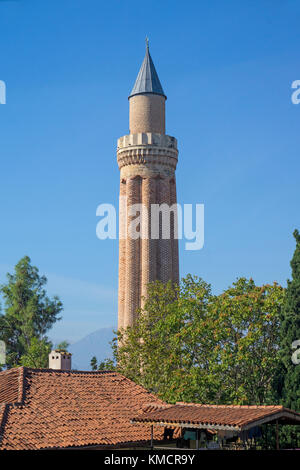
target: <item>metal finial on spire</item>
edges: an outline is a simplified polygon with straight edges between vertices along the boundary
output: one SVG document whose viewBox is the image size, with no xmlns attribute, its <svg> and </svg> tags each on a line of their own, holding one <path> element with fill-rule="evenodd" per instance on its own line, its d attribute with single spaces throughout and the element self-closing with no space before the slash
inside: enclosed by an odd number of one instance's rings
<svg viewBox="0 0 300 470">
<path fill-rule="evenodd" d="M 149 41 L 148 37 L 145 38 L 146 46 L 146 50 L 145 57 L 139 72 L 134 86 L 129 97 L 139 94 L 149 93 L 161 95 L 166 98 L 153 63 L 149 50 Z"/>
</svg>

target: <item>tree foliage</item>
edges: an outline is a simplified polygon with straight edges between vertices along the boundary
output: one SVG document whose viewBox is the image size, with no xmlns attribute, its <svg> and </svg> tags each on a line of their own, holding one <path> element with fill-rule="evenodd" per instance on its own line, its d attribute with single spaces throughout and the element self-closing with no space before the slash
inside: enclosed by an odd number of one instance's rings
<svg viewBox="0 0 300 470">
<path fill-rule="evenodd" d="M 6 343 L 7 355 L 6 353 L 7 367 L 13 367 L 28 361 L 32 354 L 35 355 L 37 348 L 41 348 L 43 352 L 49 343 L 45 336 L 47 332 L 59 318 L 58 316 L 63 307 L 61 301 L 56 296 L 51 299 L 47 296 L 45 288 L 47 281 L 46 276 L 40 276 L 37 268 L 31 265 L 31 261 L 29 257 L 25 256 L 18 263 L 13 274 L 7 274 L 7 283 L 0 287 L 0 292 L 4 300 L 4 313 L 0 315 L 0 338 Z M 47 368 L 47 363 L 40 361 L 39 363 Z"/>
<path fill-rule="evenodd" d="M 43 368 L 48 367 L 48 358 L 50 351 L 51 353 L 51 348 L 52 344 L 46 339 L 38 339 L 36 336 L 31 339 L 30 345 L 20 359 L 20 365 L 27 367 L 34 368 Z"/>
<path fill-rule="evenodd" d="M 96 371 L 98 367 L 97 363 L 97 359 L 96 356 L 93 356 L 90 362 L 91 370 L 95 371 L 95 369 Z"/>
<path fill-rule="evenodd" d="M 114 371 L 116 368 L 114 360 L 110 358 L 107 358 L 105 359 L 99 363 L 98 368 L 99 371 Z"/>
<path fill-rule="evenodd" d="M 294 341 L 300 340 L 300 235 L 298 230 L 294 230 L 294 235 L 296 242 L 296 246 L 294 254 L 290 264 L 292 269 L 292 280 L 288 281 L 286 293 L 286 299 L 282 313 L 281 330 L 281 358 L 282 362 L 281 375 L 282 379 L 281 382 L 283 386 L 281 392 L 283 403 L 286 407 L 291 408 L 300 412 L 300 362 L 296 364 L 292 362 L 292 354 L 293 352 L 292 345 Z"/>
<path fill-rule="evenodd" d="M 55 349 L 61 351 L 68 352 L 68 347 L 69 349 L 70 343 L 68 341 L 64 340 L 62 342 L 58 343 L 55 347 Z"/>
<path fill-rule="evenodd" d="M 239 279 L 228 289 L 219 296 L 212 295 L 210 285 L 198 278 L 188 275 L 179 286 L 157 282 L 150 284 L 148 298 L 136 324 L 132 327 L 118 332 L 113 348 L 118 371 L 170 402 L 180 401 L 222 404 L 226 403 L 249 404 L 267 403 L 270 399 L 272 391 L 272 379 L 278 363 L 279 320 L 280 312 L 284 297 L 284 289 L 275 283 L 271 285 L 256 286 L 253 280 Z"/>
<path fill-rule="evenodd" d="M 299 353 L 300 327 L 300 235 L 298 230 L 294 230 L 294 235 L 296 242 L 296 247 L 291 261 L 292 275 L 292 279 L 288 280 L 284 305 L 282 310 L 280 334 L 280 361 L 274 383 L 274 390 L 277 397 L 285 407 L 300 411 L 300 363 L 294 363 L 299 361 L 300 357 Z M 300 443 L 300 433 L 299 426 L 285 426 L 281 431 L 280 442 L 283 447 L 299 447 Z M 296 355 L 296 361 L 291 359 L 294 352 Z M 298 342 L 298 346 L 293 349 L 294 342 Z"/>
<path fill-rule="evenodd" d="M 98 364 L 98 362 L 96 356 L 93 356 L 90 362 L 91 369 L 94 371 L 99 370 L 101 370 L 112 371 L 116 369 L 116 367 L 113 359 L 109 358 L 107 358 L 102 361 Z"/>
</svg>

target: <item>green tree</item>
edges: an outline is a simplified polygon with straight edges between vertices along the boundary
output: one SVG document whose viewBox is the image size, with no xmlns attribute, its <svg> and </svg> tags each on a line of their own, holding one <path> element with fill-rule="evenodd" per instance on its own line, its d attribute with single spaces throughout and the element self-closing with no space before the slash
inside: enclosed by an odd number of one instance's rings
<svg viewBox="0 0 300 470">
<path fill-rule="evenodd" d="M 96 356 L 93 356 L 90 362 L 91 369 L 94 371 L 97 370 L 98 366 L 97 364 L 97 360 Z"/>
<path fill-rule="evenodd" d="M 280 335 L 280 361 L 274 383 L 275 394 L 285 407 L 300 411 L 300 364 L 298 363 L 300 356 L 297 352 L 299 345 L 294 348 L 295 342 L 300 340 L 300 236 L 298 230 L 295 230 L 293 234 L 296 241 L 296 247 L 290 264 L 292 269 L 292 279 L 287 281 L 286 298 L 282 309 Z M 297 426 L 286 426 L 281 430 L 280 441 L 282 447 L 300 447 L 300 432 Z M 297 356 L 292 360 L 293 353 Z"/>
<path fill-rule="evenodd" d="M 34 336 L 31 340 L 30 345 L 26 353 L 21 356 L 20 361 L 20 365 L 27 367 L 34 368 L 48 368 L 48 357 L 51 350 L 52 344 L 44 338 L 40 340 Z"/>
<path fill-rule="evenodd" d="M 117 336 L 113 342 L 114 356 L 118 371 L 150 391 L 166 399 L 172 400 L 174 396 L 174 389 L 181 379 L 181 385 L 184 389 L 185 376 L 182 372 L 184 365 L 180 366 L 181 354 L 181 348 L 179 335 L 183 323 L 183 319 L 178 308 L 177 294 L 179 294 L 179 288 L 170 283 L 164 284 L 158 281 L 149 285 L 149 297 L 145 304 L 144 310 L 140 312 L 139 321 L 132 327 L 118 331 Z"/>
<path fill-rule="evenodd" d="M 105 361 L 100 362 L 98 366 L 98 370 L 100 371 L 103 370 L 110 371 L 114 371 L 116 368 L 115 364 L 113 359 L 107 358 L 103 360 Z"/>
<path fill-rule="evenodd" d="M 212 336 L 209 366 L 209 376 L 215 386 L 215 396 L 220 403 L 255 404 L 267 404 L 273 400 L 272 387 L 273 378 L 278 366 L 279 358 L 278 352 L 279 346 L 280 313 L 284 301 L 285 293 L 284 289 L 276 283 L 270 285 L 256 286 L 252 279 L 248 280 L 241 278 L 222 294 L 214 298 L 211 307 L 210 317 L 211 321 L 210 328 Z M 217 381 L 213 381 L 215 376 L 219 377 Z"/>
<path fill-rule="evenodd" d="M 67 352 L 70 345 L 71 344 L 67 341 L 65 340 L 61 342 L 56 345 L 55 349 L 58 350 L 64 351 Z"/>
<path fill-rule="evenodd" d="M 283 404 L 287 407 L 300 412 L 300 363 L 296 364 L 292 362 L 292 355 L 293 351 L 292 346 L 294 341 L 300 340 L 300 235 L 298 230 L 294 230 L 294 235 L 296 242 L 296 246 L 294 254 L 290 264 L 292 269 L 292 280 L 288 280 L 284 308 L 282 309 L 281 334 L 281 358 L 282 362 L 281 375 L 282 390 L 281 392 Z"/>
<path fill-rule="evenodd" d="M 218 296 L 212 296 L 210 285 L 201 279 L 188 275 L 179 286 L 174 286 L 171 282 L 164 284 L 157 282 L 149 285 L 149 294 L 138 321 L 133 327 L 119 331 L 113 347 L 117 370 L 167 401 L 192 401 L 206 403 L 220 403 L 255 404 L 266 403 L 271 399 L 272 379 L 278 363 L 279 321 L 280 310 L 284 297 L 284 289 L 276 284 L 261 286 L 256 286 L 253 280 L 240 279 L 222 294 Z"/>
<path fill-rule="evenodd" d="M 90 362 L 91 368 L 93 371 L 100 370 L 109 370 L 111 371 L 116 369 L 116 367 L 113 359 L 108 359 L 110 358 L 105 359 L 101 362 L 98 365 L 96 356 L 93 356 Z"/>
<path fill-rule="evenodd" d="M 37 268 L 31 265 L 31 259 L 26 256 L 20 260 L 16 266 L 13 274 L 7 274 L 7 283 L 0 287 L 0 292 L 4 300 L 4 313 L 0 315 L 0 337 L 6 344 L 6 365 L 8 368 L 19 365 L 22 359 L 27 356 L 31 348 L 36 349 L 37 345 L 32 342 L 33 338 L 47 343 L 46 333 L 59 318 L 58 316 L 63 308 L 61 301 L 56 296 L 51 299 L 46 295 L 45 287 L 47 280 L 45 276 L 40 276 Z"/>
</svg>

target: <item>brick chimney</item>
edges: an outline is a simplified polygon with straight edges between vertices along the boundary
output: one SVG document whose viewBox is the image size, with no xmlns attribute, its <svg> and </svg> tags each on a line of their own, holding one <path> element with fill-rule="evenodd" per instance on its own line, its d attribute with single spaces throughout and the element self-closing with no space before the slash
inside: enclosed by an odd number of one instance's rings
<svg viewBox="0 0 300 470">
<path fill-rule="evenodd" d="M 71 358 L 72 354 L 66 351 L 62 350 L 52 350 L 50 354 L 49 355 L 49 369 L 62 370 L 71 370 Z"/>
</svg>

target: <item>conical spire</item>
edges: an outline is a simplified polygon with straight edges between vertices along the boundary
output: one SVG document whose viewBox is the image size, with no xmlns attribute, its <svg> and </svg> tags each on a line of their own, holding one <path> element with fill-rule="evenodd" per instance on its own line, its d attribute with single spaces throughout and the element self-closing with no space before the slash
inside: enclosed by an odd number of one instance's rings
<svg viewBox="0 0 300 470">
<path fill-rule="evenodd" d="M 129 98 L 133 96 L 138 94 L 149 93 L 165 96 L 164 92 L 159 79 L 154 65 L 149 51 L 149 42 L 147 37 L 146 40 L 146 50 L 145 57 L 139 72 L 134 86 L 129 97 Z"/>
</svg>

